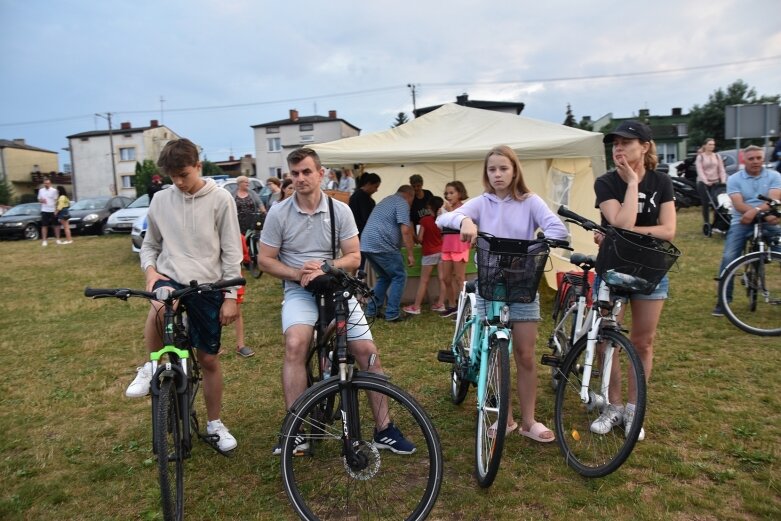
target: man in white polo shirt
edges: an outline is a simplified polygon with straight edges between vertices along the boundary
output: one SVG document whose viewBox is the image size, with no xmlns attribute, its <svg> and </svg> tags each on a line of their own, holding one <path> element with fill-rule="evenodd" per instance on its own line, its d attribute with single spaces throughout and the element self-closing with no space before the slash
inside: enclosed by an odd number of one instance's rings
<svg viewBox="0 0 781 521">
<path fill-rule="evenodd" d="M 38 200 L 41 204 L 41 218 L 42 246 L 47 246 L 48 227 L 58 225 L 55 216 L 56 203 L 58 196 L 58 191 L 52 187 L 50 178 L 45 178 L 43 187 L 38 190 Z"/>
</svg>

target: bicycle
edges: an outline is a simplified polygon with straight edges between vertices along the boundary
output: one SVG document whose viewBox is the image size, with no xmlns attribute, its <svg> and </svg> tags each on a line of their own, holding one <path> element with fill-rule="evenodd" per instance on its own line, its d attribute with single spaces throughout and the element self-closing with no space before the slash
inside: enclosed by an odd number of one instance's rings
<svg viewBox="0 0 781 521">
<path fill-rule="evenodd" d="M 470 384 L 477 387 L 476 411 L 475 464 L 477 482 L 482 489 L 491 486 L 497 475 L 504 446 L 510 401 L 510 354 L 512 347 L 512 335 L 510 319 L 510 302 L 533 302 L 548 258 L 550 248 L 568 245 L 567 241 L 542 238 L 530 241 L 500 238 L 480 231 L 477 238 L 477 256 L 478 282 L 466 281 L 459 295 L 455 331 L 449 349 L 439 351 L 437 358 L 441 362 L 452 364 L 450 373 L 451 401 L 457 405 L 464 401 Z M 485 301 L 485 307 L 482 314 L 476 312 L 476 290 Z"/>
<path fill-rule="evenodd" d="M 347 348 L 347 329 L 351 327 L 349 301 L 353 295 L 372 296 L 372 291 L 363 281 L 325 263 L 321 270 L 331 277 L 330 289 L 322 290 L 323 300 L 333 302 L 334 320 L 321 317 L 322 335 L 318 335 L 310 354 L 310 379 L 313 383 L 288 410 L 281 432 L 281 465 L 285 490 L 297 515 L 304 520 L 362 518 L 422 520 L 426 518 L 433 507 L 441 487 L 443 461 L 438 434 L 423 408 L 406 392 L 389 382 L 386 376 L 354 369 L 355 360 Z M 414 453 L 402 455 L 380 451 L 373 441 L 373 427 L 382 426 L 391 420 L 416 446 Z M 307 452 L 295 451 L 303 436 L 310 443 Z M 379 416 L 387 408 L 388 416 Z M 360 399 L 365 393 L 368 403 Z"/>
<path fill-rule="evenodd" d="M 160 288 L 153 292 L 123 288 L 109 289 L 85 288 L 84 295 L 94 299 L 111 297 L 126 300 L 131 297 L 138 297 L 161 302 L 164 308 L 162 328 L 164 348 L 150 354 L 153 377 L 151 381 L 153 453 L 157 456 L 158 476 L 161 492 L 161 506 L 165 520 L 182 520 L 184 516 L 184 460 L 190 458 L 192 447 L 192 432 L 223 456 L 229 456 L 216 445 L 220 436 L 201 433 L 194 403 L 201 381 L 200 368 L 188 336 L 185 305 L 176 305 L 177 301 L 195 293 L 218 291 L 227 287 L 244 285 L 246 281 L 242 277 L 213 283 L 200 284 L 192 280 L 187 287 L 167 293 L 170 288 Z"/>
<path fill-rule="evenodd" d="M 635 348 L 624 334 L 619 318 L 630 292 L 651 293 L 680 255 L 680 251 L 669 242 L 610 226 L 601 226 L 561 206 L 557 212 L 568 222 L 576 224 L 589 231 L 599 231 L 604 237 L 598 257 L 573 252 L 569 261 L 583 271 L 574 285 L 566 290 L 569 296 L 558 293 L 554 302 L 563 302 L 566 307 L 560 308 L 549 343 L 553 353 L 542 357 L 541 363 L 553 367 L 553 377 L 557 382 L 555 408 L 556 439 L 561 452 L 569 466 L 584 477 L 603 477 L 617 470 L 630 455 L 640 435 L 646 409 L 646 385 L 644 369 Z M 623 414 L 617 407 L 625 400 L 636 405 L 630 430 L 617 435 L 615 427 L 623 423 Z M 602 282 L 592 303 L 587 304 L 590 292 L 589 271 L 595 269 Z M 606 428 L 594 423 L 602 414 L 611 412 L 622 417 Z"/>
<path fill-rule="evenodd" d="M 258 262 L 259 246 L 259 240 L 265 217 L 263 214 L 256 214 L 255 223 L 253 229 L 249 230 L 245 233 L 245 237 L 250 259 L 248 267 L 251 275 L 256 279 L 260 278 L 263 273 Z"/>
<path fill-rule="evenodd" d="M 766 242 L 763 232 L 764 218 L 769 215 L 781 217 L 781 201 L 773 200 L 760 195 L 759 199 L 768 203 L 770 207 L 769 211 L 758 212 L 753 223 L 753 233 L 747 244 L 746 253 L 729 264 L 719 277 L 718 297 L 727 317 L 735 326 L 748 333 L 761 336 L 781 336 L 781 237 L 775 237 Z M 737 301 L 732 299 L 731 293 L 737 280 L 745 289 L 746 300 Z"/>
</svg>

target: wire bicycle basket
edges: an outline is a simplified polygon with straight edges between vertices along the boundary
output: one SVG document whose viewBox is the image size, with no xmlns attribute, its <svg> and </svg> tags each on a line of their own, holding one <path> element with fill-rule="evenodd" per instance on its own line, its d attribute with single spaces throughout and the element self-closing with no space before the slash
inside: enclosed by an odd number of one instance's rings
<svg viewBox="0 0 781 521">
<path fill-rule="evenodd" d="M 681 255 L 681 251 L 670 242 L 665 240 L 619 228 L 610 227 L 599 249 L 596 265 L 596 272 L 600 277 L 611 289 L 621 292 L 631 291 L 646 294 L 652 293 L 655 288 Z M 627 275 L 635 278 L 632 280 L 625 280 L 619 275 Z"/>
<path fill-rule="evenodd" d="M 535 300 L 538 286 L 546 265 L 550 249 L 546 242 L 490 237 L 479 235 L 477 241 L 478 291 L 481 297 L 487 300 L 514 303 L 529 303 Z"/>
</svg>

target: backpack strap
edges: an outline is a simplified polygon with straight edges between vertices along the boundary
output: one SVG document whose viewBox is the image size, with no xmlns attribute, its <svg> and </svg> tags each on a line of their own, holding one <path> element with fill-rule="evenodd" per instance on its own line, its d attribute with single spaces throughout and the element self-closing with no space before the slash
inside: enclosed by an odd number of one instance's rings
<svg viewBox="0 0 781 521">
<path fill-rule="evenodd" d="M 335 217 L 334 210 L 333 201 L 332 197 L 328 196 L 329 213 L 331 225 L 331 241 L 332 259 L 335 260 L 336 258 L 336 240 Z"/>
</svg>

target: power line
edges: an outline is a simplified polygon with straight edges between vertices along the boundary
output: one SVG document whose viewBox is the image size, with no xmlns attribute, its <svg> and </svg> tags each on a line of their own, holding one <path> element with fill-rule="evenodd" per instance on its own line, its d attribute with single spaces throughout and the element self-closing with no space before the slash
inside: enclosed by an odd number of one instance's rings
<svg viewBox="0 0 781 521">
<path fill-rule="evenodd" d="M 528 79 L 522 80 L 472 81 L 428 83 L 416 84 L 431 87 L 447 87 L 469 85 L 490 85 L 582 81 L 601 79 L 613 79 L 667 74 L 684 72 L 688 72 L 779 60 L 781 55 L 768 57 L 748 59 L 739 61 L 660 70 L 609 74 Z M 337 93 L 243 103 L 166 109 L 166 113 L 177 113 L 232 109 L 295 102 L 360 96 L 396 90 L 408 89 L 408 85 L 395 85 L 391 86 Z M 22 122 L 6 123 L 0 123 L 0 127 L 45 124 L 80 119 L 93 116 L 91 114 Z M 122 114 L 126 115 L 156 113 L 159 109 L 143 110 L 115 111 L 115 114 Z"/>
</svg>

